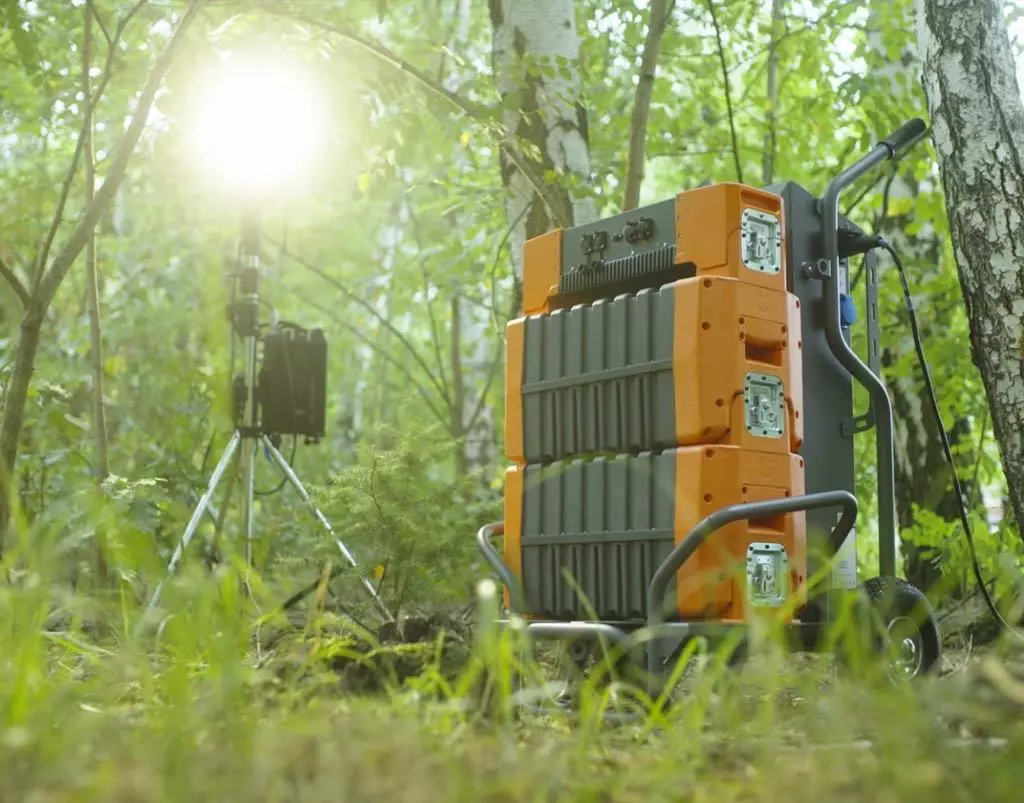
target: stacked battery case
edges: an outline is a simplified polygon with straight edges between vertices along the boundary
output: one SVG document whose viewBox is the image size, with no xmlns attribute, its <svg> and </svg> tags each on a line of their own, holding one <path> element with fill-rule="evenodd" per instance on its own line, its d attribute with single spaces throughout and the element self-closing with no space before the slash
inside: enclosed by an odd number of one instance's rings
<svg viewBox="0 0 1024 803">
<path fill-rule="evenodd" d="M 556 230 L 528 242 L 524 249 L 524 315 L 507 326 L 505 442 L 509 461 L 505 491 L 505 559 L 520 580 L 528 617 L 628 622 L 646 618 L 646 588 L 657 567 L 702 518 L 727 505 L 804 493 L 800 301 L 787 291 L 781 197 L 742 185 L 722 183 L 679 194 L 674 199 L 573 229 Z M 806 546 L 802 513 L 733 524 L 715 533 L 678 572 L 668 613 L 679 618 L 745 619 L 750 607 L 774 607 L 788 602 L 806 580 Z"/>
</svg>

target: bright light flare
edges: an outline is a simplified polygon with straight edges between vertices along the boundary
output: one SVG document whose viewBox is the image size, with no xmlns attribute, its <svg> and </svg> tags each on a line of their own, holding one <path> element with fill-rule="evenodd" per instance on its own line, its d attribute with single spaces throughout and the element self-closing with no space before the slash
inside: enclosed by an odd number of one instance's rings
<svg viewBox="0 0 1024 803">
<path fill-rule="evenodd" d="M 264 58 L 247 58 L 221 65 L 198 89 L 191 137 L 200 170 L 206 178 L 233 192 L 262 194 L 281 191 L 291 182 L 298 181 L 311 172 L 325 129 L 324 100 L 320 99 L 315 80 L 297 65 Z"/>
</svg>

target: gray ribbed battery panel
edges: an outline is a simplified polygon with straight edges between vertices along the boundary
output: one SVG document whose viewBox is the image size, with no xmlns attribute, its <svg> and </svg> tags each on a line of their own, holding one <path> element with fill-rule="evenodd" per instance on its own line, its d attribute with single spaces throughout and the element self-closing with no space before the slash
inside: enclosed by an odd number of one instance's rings
<svg viewBox="0 0 1024 803">
<path fill-rule="evenodd" d="M 672 362 L 675 318 L 675 290 L 673 284 L 653 289 L 525 319 L 522 401 L 525 458 L 529 462 L 543 462 L 597 453 L 614 454 L 671 448 L 676 445 L 675 394 Z"/>
<path fill-rule="evenodd" d="M 591 619 L 590 607 L 602 621 L 628 621 L 646 618 L 646 588 L 657 567 L 673 550 L 676 477 L 676 453 L 671 451 L 660 454 L 628 455 L 525 468 L 521 539 L 524 600 L 528 613 L 558 619 Z"/>
</svg>

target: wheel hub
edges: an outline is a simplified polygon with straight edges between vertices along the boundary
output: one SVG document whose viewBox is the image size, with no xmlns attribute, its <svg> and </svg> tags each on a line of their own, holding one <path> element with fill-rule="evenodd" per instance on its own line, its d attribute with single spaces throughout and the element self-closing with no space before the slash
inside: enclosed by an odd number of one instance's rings
<svg viewBox="0 0 1024 803">
<path fill-rule="evenodd" d="M 893 619 L 889 624 L 887 629 L 890 636 L 893 653 L 890 663 L 890 674 L 895 677 L 914 678 L 921 670 L 923 648 L 920 642 L 920 634 L 913 621 L 906 617 L 900 616 Z"/>
</svg>

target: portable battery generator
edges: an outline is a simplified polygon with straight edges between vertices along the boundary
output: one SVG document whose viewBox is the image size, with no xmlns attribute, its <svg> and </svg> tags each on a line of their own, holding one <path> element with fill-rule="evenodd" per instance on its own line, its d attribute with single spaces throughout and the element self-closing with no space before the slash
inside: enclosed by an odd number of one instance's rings
<svg viewBox="0 0 1024 803">
<path fill-rule="evenodd" d="M 625 648 L 654 679 L 661 677 L 687 641 L 700 635 L 715 640 L 763 615 L 780 615 L 794 649 L 819 650 L 845 596 L 854 595 L 874 610 L 889 671 L 915 678 L 937 667 L 942 645 L 932 607 L 920 591 L 897 576 L 892 407 L 881 375 L 874 240 L 838 212 L 842 190 L 922 136 L 926 125 L 915 118 L 835 178 L 820 199 L 792 181 L 761 188 L 732 183 L 706 185 L 657 203 L 569 229 L 556 229 L 526 242 L 523 253 L 523 314 L 507 326 L 505 518 L 478 531 L 477 546 L 502 583 L 505 610 L 524 621 L 530 638 L 564 639 L 580 646 L 603 639 Z M 876 429 L 878 573 L 861 584 L 857 573 L 854 435 Z M 865 255 L 866 362 L 850 346 L 857 308 L 849 292 L 849 258 Z M 854 412 L 854 379 L 866 389 L 870 402 L 865 415 Z"/>
</svg>

